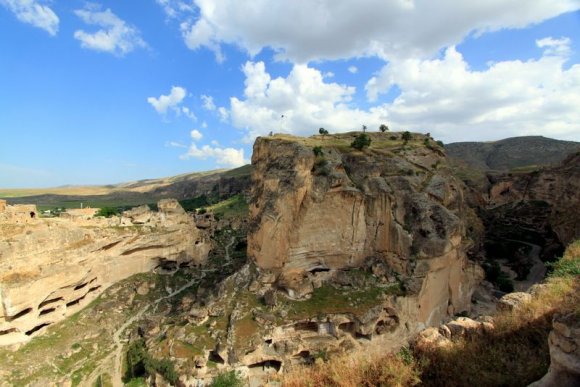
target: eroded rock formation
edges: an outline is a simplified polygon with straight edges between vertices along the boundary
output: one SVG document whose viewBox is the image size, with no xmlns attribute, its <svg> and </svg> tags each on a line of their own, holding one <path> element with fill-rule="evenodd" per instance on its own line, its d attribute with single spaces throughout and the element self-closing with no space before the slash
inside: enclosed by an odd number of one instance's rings
<svg viewBox="0 0 580 387">
<path fill-rule="evenodd" d="M 126 212 L 121 217 L 71 221 L 67 219 L 27 219 L 27 223 L 11 222 L 9 218 L 0 224 L 1 237 L 0 244 L 0 346 L 26 341 L 47 326 L 66 317 L 79 310 L 112 284 L 133 274 L 148 271 L 160 266 L 177 266 L 181 264 L 198 264 L 204 261 L 209 250 L 207 239 L 197 229 L 193 220 L 179 205 L 175 200 L 165 199 L 158 202 L 159 212 L 152 212 L 146 206 Z"/>
<path fill-rule="evenodd" d="M 553 320 L 553 329 L 549 335 L 550 361 L 550 367 L 547 373 L 543 378 L 536 382 L 531 384 L 530 387 L 545 387 L 552 386 L 571 387 L 580 385 L 580 317 L 575 313 L 571 313 L 564 315 L 556 315 Z"/>
<path fill-rule="evenodd" d="M 453 177 L 446 165 L 445 156 L 441 149 L 427 137 L 415 134 L 412 142 L 404 146 L 398 133 L 369 133 L 373 146 L 363 151 L 356 151 L 349 146 L 356 133 L 328 136 L 316 136 L 308 139 L 285 136 L 257 138 L 252 158 L 254 187 L 248 239 L 248 255 L 262 271 L 271 272 L 275 277 L 278 288 L 283 288 L 290 297 L 301 298 L 311 293 L 317 272 L 342 270 L 370 265 L 372 269 L 401 280 L 410 300 L 416 301 L 415 316 L 409 316 L 409 321 L 426 325 L 437 325 L 448 316 L 468 309 L 473 288 L 482 276 L 480 268 L 467 260 L 465 252 L 471 243 L 466 237 L 465 214 L 470 211 L 463 200 L 462 183 Z M 315 156 L 313 146 L 321 147 L 322 155 Z"/>
</svg>

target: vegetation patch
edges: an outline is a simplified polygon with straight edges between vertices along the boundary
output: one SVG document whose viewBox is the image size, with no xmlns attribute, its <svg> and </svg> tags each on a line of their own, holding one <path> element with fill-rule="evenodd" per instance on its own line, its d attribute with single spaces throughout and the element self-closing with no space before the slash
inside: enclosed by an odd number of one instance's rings
<svg viewBox="0 0 580 387">
<path fill-rule="evenodd" d="M 249 206 L 247 202 L 242 194 L 237 194 L 227 199 L 206 208 L 213 212 L 216 217 L 221 218 L 227 218 L 242 217 L 247 216 L 249 210 Z"/>
<path fill-rule="evenodd" d="M 315 289 L 311 297 L 307 300 L 302 301 L 286 300 L 282 301 L 284 306 L 288 311 L 288 317 L 294 319 L 312 318 L 320 314 L 341 313 L 351 313 L 357 315 L 363 314 L 371 308 L 381 303 L 384 295 L 399 289 L 399 285 L 394 285 L 386 288 L 375 285 L 360 289 L 339 289 L 329 284 L 324 284 L 322 287 Z"/>
</svg>

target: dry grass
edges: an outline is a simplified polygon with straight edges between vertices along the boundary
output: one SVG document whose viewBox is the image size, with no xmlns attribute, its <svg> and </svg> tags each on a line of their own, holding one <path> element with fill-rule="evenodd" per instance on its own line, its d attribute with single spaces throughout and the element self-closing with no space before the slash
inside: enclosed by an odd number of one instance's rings
<svg viewBox="0 0 580 387">
<path fill-rule="evenodd" d="M 283 386 L 290 387 L 308 386 L 315 387 L 321 386 L 338 387 L 383 386 L 414 386 L 420 382 L 418 368 L 412 359 L 406 360 L 401 356 L 393 354 L 378 354 L 370 355 L 362 353 L 358 353 L 334 358 L 328 362 L 320 362 L 310 367 L 305 366 L 299 367 L 284 376 Z"/>
<path fill-rule="evenodd" d="M 556 266 L 554 272 L 536 292 L 532 301 L 524 307 L 512 312 L 504 312 L 495 316 L 495 327 L 493 331 L 462 338 L 445 347 L 415 347 L 409 359 L 394 355 L 379 354 L 353 355 L 334 358 L 328 362 L 310 367 L 303 367 L 284 375 L 283 386 L 402 386 L 419 384 L 425 386 L 525 386 L 543 376 L 549 367 L 548 336 L 554 314 L 574 312 L 580 316 L 580 278 L 578 274 L 580 262 L 580 240 L 569 246 L 564 256 Z"/>
</svg>

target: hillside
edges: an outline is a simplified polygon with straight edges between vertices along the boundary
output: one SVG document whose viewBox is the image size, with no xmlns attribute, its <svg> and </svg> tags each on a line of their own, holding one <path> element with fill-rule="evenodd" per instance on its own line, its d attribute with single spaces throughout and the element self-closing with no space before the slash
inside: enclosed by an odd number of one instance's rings
<svg viewBox="0 0 580 387">
<path fill-rule="evenodd" d="M 472 168 L 486 171 L 490 170 L 501 171 L 537 166 L 554 165 L 560 163 L 571 153 L 580 149 L 580 143 L 576 142 L 551 139 L 541 136 L 525 136 L 504 139 L 499 141 L 491 142 L 461 142 L 446 144 L 445 148 L 448 156 L 454 159 L 459 160 Z"/>
<path fill-rule="evenodd" d="M 51 188 L 27 189 L 0 189 L 0 198 L 5 199 L 11 204 L 32 203 L 43 209 L 58 207 L 71 208 L 78 208 L 82 202 L 85 207 L 123 207 L 154 203 L 162 198 L 175 198 L 181 201 L 197 198 L 203 195 L 219 199 L 235 195 L 248 189 L 250 183 L 251 165 L 247 165 L 234 169 L 184 174 L 166 178 L 148 179 L 111 185 L 97 186 L 70 186 Z"/>
</svg>

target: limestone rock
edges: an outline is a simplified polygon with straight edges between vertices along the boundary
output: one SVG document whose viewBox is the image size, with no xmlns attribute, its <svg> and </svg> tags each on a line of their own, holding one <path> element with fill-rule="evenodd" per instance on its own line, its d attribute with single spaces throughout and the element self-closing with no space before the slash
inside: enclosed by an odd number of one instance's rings
<svg viewBox="0 0 580 387">
<path fill-rule="evenodd" d="M 498 301 L 497 305 L 497 309 L 505 311 L 511 311 L 519 309 L 523 307 L 523 306 L 531 301 L 532 297 L 529 293 L 523 292 L 515 292 L 513 293 L 509 293 L 505 295 Z"/>
<path fill-rule="evenodd" d="M 548 372 L 543 378 L 531 384 L 530 387 L 547 387 L 551 386 L 568 387 L 574 387 L 580 385 L 580 318 L 576 313 L 571 313 L 563 316 L 555 315 L 553 322 L 553 331 L 549 334 L 550 364 Z"/>
<path fill-rule="evenodd" d="M 377 276 L 395 275 L 403 281 L 406 290 L 419 304 L 413 321 L 435 326 L 452 313 L 468 310 L 475 285 L 484 278 L 480 266 L 467 261 L 465 252 L 471 242 L 466 239 L 465 213 L 469 210 L 463 196 L 463 184 L 445 168 L 445 155 L 437 148 L 419 147 L 408 149 L 385 146 L 358 152 L 348 146 L 357 133 L 346 133 L 330 136 L 305 139 L 283 135 L 256 139 L 252 158 L 253 170 L 253 190 L 250 211 L 250 230 L 248 236 L 248 255 L 261 270 L 273 273 L 278 277 L 277 286 L 295 298 L 302 298 L 321 285 L 315 274 L 322 270 L 337 271 L 361 267 L 371 258 L 375 264 L 372 268 Z M 380 133 L 368 133 L 373 142 L 388 144 L 388 137 Z M 322 144 L 323 159 L 317 159 L 310 144 Z"/>
<path fill-rule="evenodd" d="M 7 345 L 23 342 L 43 332 L 43 328 L 64 318 L 81 309 L 111 285 L 134 274 L 153 270 L 158 267 L 169 266 L 176 267 L 180 264 L 199 264 L 205 262 L 210 246 L 205 236 L 197 229 L 192 218 L 187 215 L 175 200 L 164 200 L 159 203 L 159 212 L 153 212 L 144 206 L 130 211 L 121 217 L 85 219 L 62 219 L 58 218 L 36 219 L 32 222 L 24 223 L 12 217 L 4 217 L 0 222 L 1 230 L 9 230 L 11 234 L 0 240 L 0 330 L 0 345 Z M 136 290 L 140 295 L 149 292 L 149 284 L 143 284 Z"/>
</svg>

